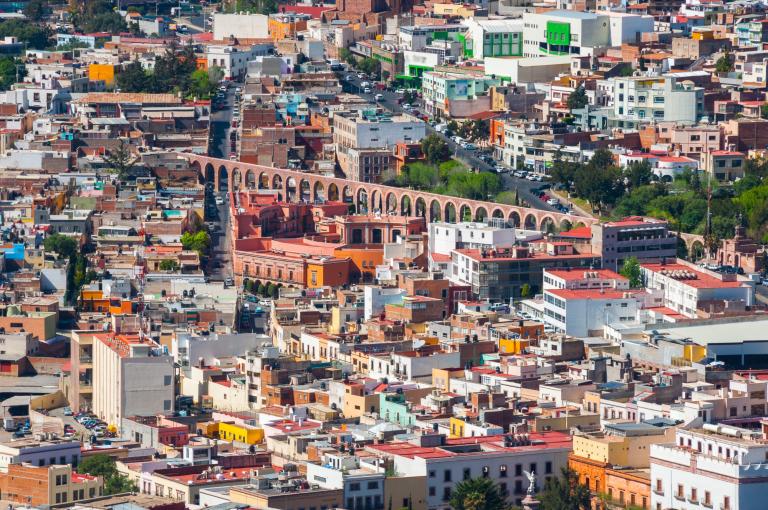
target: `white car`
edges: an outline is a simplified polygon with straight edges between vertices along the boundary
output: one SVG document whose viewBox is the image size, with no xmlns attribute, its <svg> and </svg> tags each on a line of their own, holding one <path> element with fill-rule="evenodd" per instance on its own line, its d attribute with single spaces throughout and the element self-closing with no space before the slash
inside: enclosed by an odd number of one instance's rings
<svg viewBox="0 0 768 510">
<path fill-rule="evenodd" d="M 370 87 L 370 83 L 368 81 L 365 81 L 361 82 L 361 87 L 366 88 L 366 87 Z"/>
<path fill-rule="evenodd" d="M 553 206 L 559 205 L 559 200 L 556 198 L 550 198 L 547 202 L 548 205 Z"/>
<path fill-rule="evenodd" d="M 495 171 L 500 174 L 503 173 L 504 173 L 508 170 L 506 168 L 500 165 L 499 165 L 495 167 Z"/>
<path fill-rule="evenodd" d="M 399 88 L 394 91 L 398 94 L 404 94 L 405 92 L 405 90 L 401 88 Z"/>
<path fill-rule="evenodd" d="M 223 198 L 221 197 L 216 197 L 215 202 L 218 205 L 222 205 L 223 203 Z"/>
<path fill-rule="evenodd" d="M 364 95 L 365 94 L 369 94 L 371 93 L 371 89 L 369 87 L 365 87 L 363 90 Z"/>
<path fill-rule="evenodd" d="M 378 101 L 379 101 L 383 100 L 384 96 L 382 94 L 378 93 L 375 96 L 375 100 Z"/>
</svg>

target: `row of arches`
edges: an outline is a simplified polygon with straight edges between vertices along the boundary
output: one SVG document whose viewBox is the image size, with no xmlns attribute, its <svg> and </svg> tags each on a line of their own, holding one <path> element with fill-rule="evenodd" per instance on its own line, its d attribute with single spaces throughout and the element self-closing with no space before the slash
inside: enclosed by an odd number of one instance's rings
<svg viewBox="0 0 768 510">
<path fill-rule="evenodd" d="M 375 213 L 425 217 L 429 222 L 483 221 L 493 218 L 504 221 L 509 225 L 552 233 L 584 225 L 584 222 L 573 223 L 570 217 L 538 210 L 509 206 L 438 195 L 368 183 L 347 181 L 308 174 L 296 176 L 283 174 L 290 172 L 266 167 L 262 170 L 250 168 L 242 170 L 238 167 L 229 168 L 222 163 L 217 169 L 209 162 L 202 173 L 207 182 L 214 181 L 218 191 L 246 189 L 276 190 L 280 201 L 319 203 L 329 201 L 347 203 L 358 214 Z M 193 161 L 192 166 L 199 165 L 198 161 Z"/>
</svg>

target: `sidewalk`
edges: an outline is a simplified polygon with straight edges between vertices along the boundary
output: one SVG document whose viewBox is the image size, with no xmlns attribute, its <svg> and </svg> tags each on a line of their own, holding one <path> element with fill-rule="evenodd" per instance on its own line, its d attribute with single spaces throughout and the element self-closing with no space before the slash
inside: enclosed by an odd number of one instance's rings
<svg viewBox="0 0 768 510">
<path fill-rule="evenodd" d="M 579 215 L 589 217 L 596 217 L 591 212 L 586 210 L 567 198 L 567 193 L 563 191 L 551 189 L 546 191 L 552 196 L 556 197 L 563 203 L 568 205 L 572 210 L 576 211 Z"/>
</svg>

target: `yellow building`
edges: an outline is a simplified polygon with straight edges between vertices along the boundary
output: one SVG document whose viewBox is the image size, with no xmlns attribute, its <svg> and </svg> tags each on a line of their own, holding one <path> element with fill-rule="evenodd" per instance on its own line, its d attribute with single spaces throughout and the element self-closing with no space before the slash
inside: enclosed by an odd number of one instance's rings
<svg viewBox="0 0 768 510">
<path fill-rule="evenodd" d="M 500 338 L 498 344 L 499 342 L 499 352 L 506 354 L 520 354 L 530 346 L 530 339 L 514 338 Z"/>
<path fill-rule="evenodd" d="M 598 433 L 594 434 L 573 436 L 573 455 L 577 457 L 611 465 L 636 468 L 644 468 L 649 467 L 649 456 L 651 444 L 674 442 L 676 427 L 668 427 L 664 429 L 649 425 L 629 423 L 612 425 L 612 428 L 617 428 L 623 435 Z"/>
<path fill-rule="evenodd" d="M 115 81 L 115 66 L 112 64 L 101 64 L 93 63 L 89 65 L 89 81 L 98 81 L 103 80 L 108 87 L 114 85 Z"/>
<path fill-rule="evenodd" d="M 460 438 L 464 437 L 465 421 L 461 418 L 451 417 L 449 421 L 449 427 L 450 431 L 449 438 Z"/>
<path fill-rule="evenodd" d="M 233 423 L 221 422 L 218 426 L 218 432 L 219 438 L 228 441 L 232 441 L 252 445 L 261 443 L 264 439 L 264 433 L 263 429 L 243 424 L 241 425 Z"/>
</svg>

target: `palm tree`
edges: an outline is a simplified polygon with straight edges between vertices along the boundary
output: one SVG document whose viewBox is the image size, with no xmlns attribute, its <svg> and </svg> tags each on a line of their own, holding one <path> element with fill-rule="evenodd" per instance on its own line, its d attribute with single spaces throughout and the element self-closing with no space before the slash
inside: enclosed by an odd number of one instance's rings
<svg viewBox="0 0 768 510">
<path fill-rule="evenodd" d="M 457 484 L 450 499 L 450 505 L 453 510 L 508 510 L 508 505 L 506 499 L 502 494 L 498 486 L 491 480 L 487 478 L 476 478 L 463 481 Z"/>
</svg>

